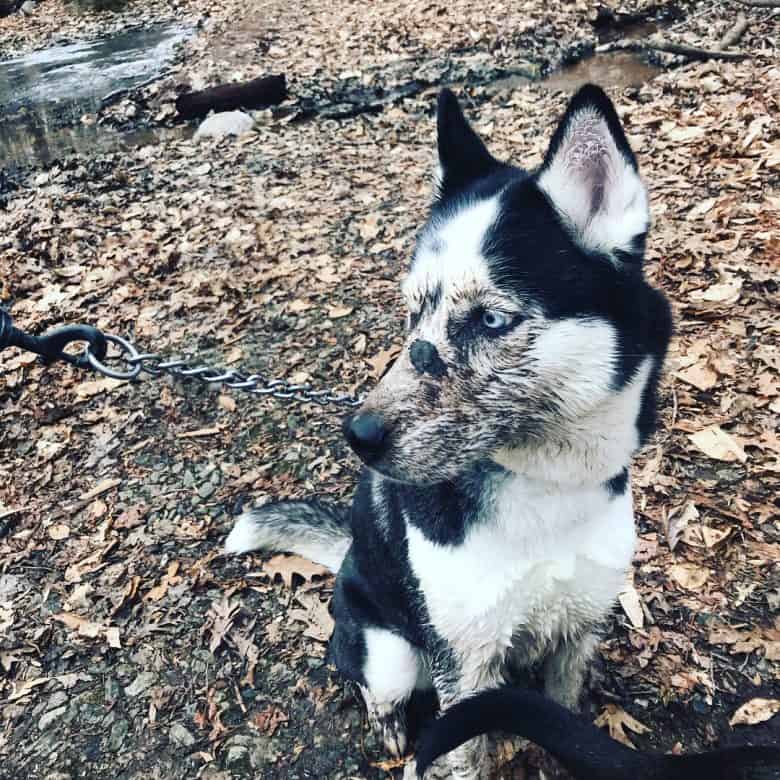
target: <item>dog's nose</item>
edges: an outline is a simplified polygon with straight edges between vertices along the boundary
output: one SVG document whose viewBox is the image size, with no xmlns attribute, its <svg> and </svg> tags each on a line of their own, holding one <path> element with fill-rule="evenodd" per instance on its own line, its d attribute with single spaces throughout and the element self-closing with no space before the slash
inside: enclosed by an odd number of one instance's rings
<svg viewBox="0 0 780 780">
<path fill-rule="evenodd" d="M 418 339 L 413 342 L 409 351 L 411 361 L 415 369 L 421 373 L 427 373 L 433 376 L 443 376 L 446 372 L 446 366 L 439 355 L 435 345 L 428 341 Z"/>
<path fill-rule="evenodd" d="M 345 435 L 350 445 L 359 455 L 366 457 L 377 455 L 382 448 L 387 432 L 383 419 L 379 414 L 372 412 L 361 412 L 346 420 Z"/>
</svg>

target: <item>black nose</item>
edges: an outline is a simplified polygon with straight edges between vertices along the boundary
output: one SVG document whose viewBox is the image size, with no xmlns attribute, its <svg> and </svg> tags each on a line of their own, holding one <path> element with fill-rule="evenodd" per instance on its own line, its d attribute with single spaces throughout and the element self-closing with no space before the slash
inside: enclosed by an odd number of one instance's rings
<svg viewBox="0 0 780 780">
<path fill-rule="evenodd" d="M 350 445 L 358 454 L 364 457 L 376 456 L 382 448 L 387 432 L 383 419 L 379 414 L 372 412 L 360 412 L 347 420 L 345 426 L 345 435 Z"/>
<path fill-rule="evenodd" d="M 413 342 L 409 350 L 411 362 L 417 371 L 421 373 L 427 373 L 433 376 L 441 376 L 446 374 L 446 366 L 439 355 L 435 346 L 430 342 L 418 339 Z"/>
</svg>

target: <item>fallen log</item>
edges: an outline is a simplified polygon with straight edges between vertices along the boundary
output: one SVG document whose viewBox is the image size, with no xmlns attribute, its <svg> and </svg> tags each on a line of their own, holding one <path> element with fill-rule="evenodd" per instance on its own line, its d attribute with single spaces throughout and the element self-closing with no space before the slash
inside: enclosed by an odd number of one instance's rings
<svg viewBox="0 0 780 780">
<path fill-rule="evenodd" d="M 243 109 L 258 109 L 281 103 L 287 96 L 285 75 L 271 75 L 240 83 L 221 85 L 200 91 L 185 93 L 177 98 L 176 107 L 179 116 L 185 119 L 205 117 L 210 111 L 222 112 Z"/>
</svg>

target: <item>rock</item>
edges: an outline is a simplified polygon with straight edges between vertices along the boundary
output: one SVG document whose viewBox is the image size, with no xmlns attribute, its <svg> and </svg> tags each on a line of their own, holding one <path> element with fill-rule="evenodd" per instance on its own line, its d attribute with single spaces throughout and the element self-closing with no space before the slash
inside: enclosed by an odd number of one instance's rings
<svg viewBox="0 0 780 780">
<path fill-rule="evenodd" d="M 23 14 L 27 16 L 31 16 L 35 12 L 37 8 L 37 3 L 33 2 L 33 0 L 27 0 L 21 5 L 20 9 Z"/>
<path fill-rule="evenodd" d="M 125 688 L 125 694 L 129 697 L 135 697 L 145 692 L 154 685 L 157 679 L 157 675 L 152 672 L 141 672 L 130 685 Z"/>
<path fill-rule="evenodd" d="M 183 747 L 191 747 L 196 741 L 195 737 L 181 724 L 176 723 L 169 729 L 169 739 L 174 743 Z"/>
<path fill-rule="evenodd" d="M 205 138 L 223 138 L 227 136 L 238 136 L 251 130 L 254 124 L 252 117 L 241 111 L 230 111 L 212 115 L 203 121 L 198 128 L 194 137 L 196 141 Z"/>
<path fill-rule="evenodd" d="M 38 722 L 38 726 L 39 730 L 44 731 L 66 714 L 67 707 L 63 705 L 50 710 L 42 715 Z"/>
<path fill-rule="evenodd" d="M 54 771 L 45 775 L 44 780 L 72 780 L 72 776 L 66 772 Z"/>
<path fill-rule="evenodd" d="M 113 752 L 117 752 L 122 749 L 125 743 L 125 739 L 129 731 L 129 725 L 127 720 L 120 720 L 113 724 L 111 728 L 108 744 L 108 748 Z"/>
<path fill-rule="evenodd" d="M 199 486 L 198 491 L 198 495 L 201 499 L 205 500 L 211 497 L 218 487 L 210 481 L 208 482 L 204 482 Z"/>
</svg>

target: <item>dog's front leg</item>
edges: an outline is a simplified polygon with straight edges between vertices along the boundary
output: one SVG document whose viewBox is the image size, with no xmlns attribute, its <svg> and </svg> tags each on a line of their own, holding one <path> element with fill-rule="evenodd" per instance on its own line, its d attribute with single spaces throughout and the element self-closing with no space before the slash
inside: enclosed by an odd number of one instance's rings
<svg viewBox="0 0 780 780">
<path fill-rule="evenodd" d="M 579 703 L 588 666 L 595 652 L 598 642 L 597 636 L 592 633 L 587 633 L 580 637 L 562 640 L 544 662 L 544 684 L 547 695 L 560 704 L 575 712 L 579 710 Z"/>
<path fill-rule="evenodd" d="M 501 671 L 502 665 L 499 658 L 479 656 L 456 659 L 450 651 L 437 655 L 432 664 L 431 675 L 439 700 L 441 710 L 445 711 L 459 701 L 479 691 L 500 686 L 504 681 Z M 448 773 L 440 776 L 456 778 L 460 780 L 484 780 L 490 776 L 491 764 L 488 753 L 488 737 L 483 735 L 465 743 L 446 756 Z"/>
</svg>

